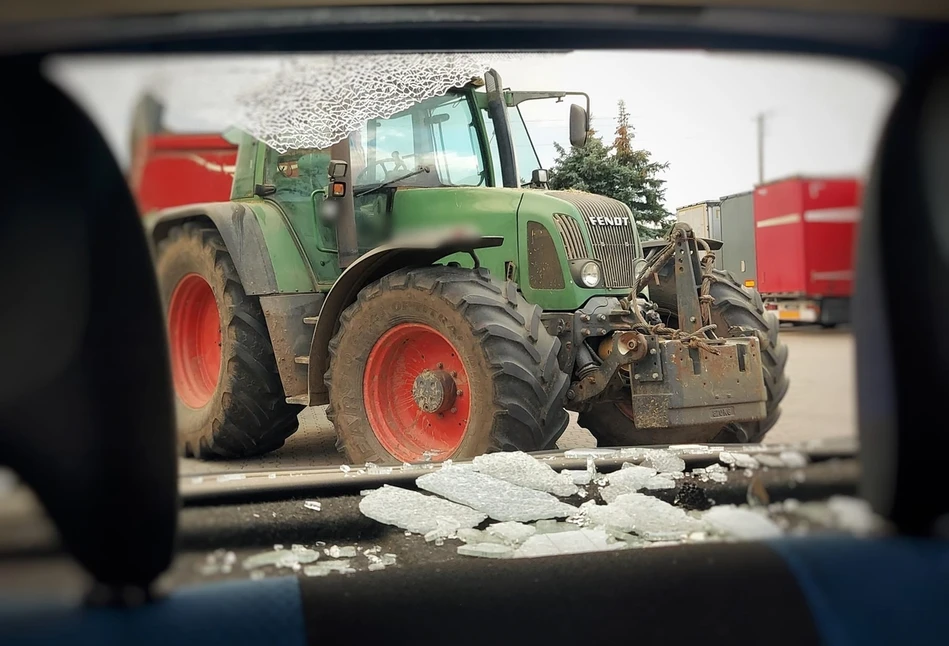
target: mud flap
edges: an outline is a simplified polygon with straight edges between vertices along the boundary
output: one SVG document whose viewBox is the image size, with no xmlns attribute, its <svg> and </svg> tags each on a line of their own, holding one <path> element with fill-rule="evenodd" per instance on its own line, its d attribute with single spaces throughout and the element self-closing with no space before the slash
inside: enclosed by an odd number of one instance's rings
<svg viewBox="0 0 949 646">
<path fill-rule="evenodd" d="M 729 338 L 726 342 L 710 346 L 714 351 L 703 348 L 692 348 L 680 341 L 647 337 L 649 350 L 645 357 L 633 364 L 631 384 L 633 419 L 637 428 L 665 428 L 756 421 L 765 418 L 767 394 L 764 382 L 759 341 L 756 337 Z"/>
</svg>

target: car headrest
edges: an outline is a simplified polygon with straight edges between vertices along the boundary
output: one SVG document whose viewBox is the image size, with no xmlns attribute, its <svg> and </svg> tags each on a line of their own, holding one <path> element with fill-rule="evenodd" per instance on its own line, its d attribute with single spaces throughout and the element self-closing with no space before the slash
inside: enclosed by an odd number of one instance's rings
<svg viewBox="0 0 949 646">
<path fill-rule="evenodd" d="M 944 60 L 930 65 L 904 88 L 888 122 L 865 198 L 864 217 L 859 233 L 857 271 L 854 300 L 862 493 L 879 513 L 890 519 L 901 532 L 918 535 L 945 533 L 949 499 L 941 494 L 944 484 L 942 460 L 949 452 L 949 441 L 941 406 L 949 392 L 949 336 L 945 328 L 949 317 L 949 181 L 949 67 Z"/>
<path fill-rule="evenodd" d="M 99 132 L 78 107 L 44 79 L 36 63 L 3 61 L 3 78 L 18 90 L 17 100 L 2 101 L 0 122 L 8 152 L 0 157 L 5 196 L 0 211 L 0 275 L 4 288 L 0 303 L 0 339 L 3 370 L 0 374 L 0 459 L 32 487 L 61 534 L 63 544 L 99 583 L 111 588 L 148 586 L 168 565 L 172 554 L 178 503 L 172 396 L 162 312 L 148 248 L 132 196 L 118 167 Z"/>
</svg>

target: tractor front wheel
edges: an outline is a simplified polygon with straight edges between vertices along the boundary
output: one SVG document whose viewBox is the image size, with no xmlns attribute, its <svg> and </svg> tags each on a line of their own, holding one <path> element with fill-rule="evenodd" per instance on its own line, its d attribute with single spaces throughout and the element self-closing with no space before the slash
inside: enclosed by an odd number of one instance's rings
<svg viewBox="0 0 949 646">
<path fill-rule="evenodd" d="M 353 305 L 343 311 L 337 332 L 330 344 L 330 362 L 326 375 L 330 404 L 326 414 L 336 427 L 339 447 L 353 463 L 389 463 L 467 459 L 493 450 L 540 450 L 554 443 L 567 426 L 567 416 L 562 404 L 569 381 L 557 362 L 559 340 L 549 335 L 540 320 L 540 309 L 525 302 L 512 283 L 495 283 L 486 271 L 439 266 L 395 272 L 364 288 Z"/>
<path fill-rule="evenodd" d="M 175 395 L 179 447 L 184 456 L 204 458 L 238 458 L 262 454 L 280 447 L 298 427 L 297 415 L 301 407 L 286 404 L 266 323 L 257 298 L 245 294 L 233 262 L 220 235 L 215 229 L 188 223 L 170 230 L 169 236 L 160 243 L 157 270 L 167 321 L 169 349 Z"/>
</svg>

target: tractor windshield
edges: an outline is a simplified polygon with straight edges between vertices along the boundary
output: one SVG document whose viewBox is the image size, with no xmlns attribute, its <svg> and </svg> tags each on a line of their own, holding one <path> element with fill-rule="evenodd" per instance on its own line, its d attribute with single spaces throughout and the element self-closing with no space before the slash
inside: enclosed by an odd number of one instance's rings
<svg viewBox="0 0 949 646">
<path fill-rule="evenodd" d="M 357 188 L 385 183 L 416 186 L 482 186 L 486 179 L 484 159 L 476 125 L 467 95 L 452 93 L 423 101 L 386 119 L 371 119 L 352 137 L 353 145 L 352 159 L 354 182 Z"/>
<path fill-rule="evenodd" d="M 452 93 L 426 100 L 384 119 L 370 119 L 357 131 L 350 135 L 352 172 L 357 191 L 385 183 L 395 186 L 435 187 L 440 186 L 478 186 L 486 183 L 484 156 L 476 124 L 467 95 Z M 282 193 L 296 193 L 308 197 L 315 190 L 325 188 L 330 149 L 289 150 L 281 154 L 271 151 L 267 177 Z"/>
</svg>

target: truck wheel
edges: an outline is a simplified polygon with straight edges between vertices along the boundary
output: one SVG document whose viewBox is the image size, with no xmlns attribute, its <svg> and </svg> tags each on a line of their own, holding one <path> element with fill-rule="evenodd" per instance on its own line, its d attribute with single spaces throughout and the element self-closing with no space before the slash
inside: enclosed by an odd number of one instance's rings
<svg viewBox="0 0 949 646">
<path fill-rule="evenodd" d="M 718 326 L 716 330 L 721 336 L 756 334 L 759 339 L 767 394 L 767 417 L 757 422 L 735 423 L 723 427 L 715 426 L 690 427 L 675 429 L 635 429 L 632 425 L 632 412 L 629 391 L 625 391 L 626 400 L 597 404 L 579 415 L 579 424 L 590 430 L 601 446 L 612 446 L 700 442 L 739 443 L 759 443 L 780 417 L 780 403 L 788 389 L 789 381 L 785 371 L 789 351 L 779 337 L 779 322 L 774 315 L 765 311 L 760 295 L 756 290 L 744 288 L 730 271 L 713 270 L 717 280 L 712 283 L 710 294 L 715 299 L 712 308 L 712 322 Z M 658 303 L 663 307 L 675 311 L 676 303 Z M 674 314 L 669 323 L 669 327 L 677 327 L 677 321 Z"/>
<path fill-rule="evenodd" d="M 562 405 L 569 383 L 556 358 L 561 344 L 542 327 L 539 308 L 525 302 L 512 283 L 501 284 L 491 280 L 487 271 L 437 266 L 395 272 L 362 289 L 355 303 L 342 312 L 337 332 L 329 346 L 330 361 L 325 380 L 329 390 L 328 418 L 337 426 L 338 447 L 354 463 L 389 463 L 470 458 L 490 451 L 541 450 L 556 441 L 565 429 L 568 417 Z"/>
<path fill-rule="evenodd" d="M 279 448 L 298 426 L 297 414 L 302 408 L 286 404 L 267 327 L 257 298 L 245 294 L 233 262 L 218 231 L 194 223 L 171 229 L 169 236 L 159 244 L 157 271 L 166 317 L 175 396 L 179 447 L 185 456 L 205 458 L 236 458 L 257 455 Z"/>
</svg>

